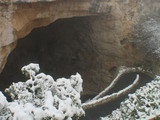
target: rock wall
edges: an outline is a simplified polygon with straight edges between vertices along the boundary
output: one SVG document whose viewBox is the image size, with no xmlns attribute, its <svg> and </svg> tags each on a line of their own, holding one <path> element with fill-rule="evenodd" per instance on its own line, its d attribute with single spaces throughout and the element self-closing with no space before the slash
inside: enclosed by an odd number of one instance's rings
<svg viewBox="0 0 160 120">
<path fill-rule="evenodd" d="M 110 83 L 113 78 L 116 74 L 120 66 L 139 66 L 148 69 L 157 74 L 159 73 L 159 66 L 158 61 L 159 59 L 157 50 L 159 47 L 159 41 L 158 34 L 154 35 L 155 31 L 159 31 L 159 28 L 157 27 L 152 28 L 152 24 L 157 26 L 159 24 L 160 2 L 156 0 L 49 0 L 44 2 L 43 0 L 14 0 L 8 1 L 2 0 L 0 3 L 0 71 L 2 71 L 6 63 L 8 56 L 11 52 L 16 46 L 17 40 L 24 37 L 31 32 L 33 28 L 35 28 L 48 25 L 56 20 L 64 18 L 70 18 L 78 16 L 93 16 L 92 19 L 86 19 L 87 22 L 86 27 L 88 26 L 91 30 L 88 34 L 93 46 L 92 46 L 96 52 L 97 56 L 94 63 L 94 67 L 90 68 L 92 74 L 93 79 L 88 81 L 85 85 L 85 89 L 86 93 L 92 94 L 97 92 L 104 88 L 108 84 Z M 96 79 L 102 77 L 107 77 L 99 83 Z M 87 88 L 87 85 L 92 83 L 92 89 Z M 98 84 L 99 87 L 94 92 L 94 88 Z M 152 43 L 158 46 L 156 47 L 151 46 Z M 101 69 L 101 74 L 96 72 Z M 95 73 L 94 69 L 98 69 Z M 84 33 L 81 35 L 85 37 Z M 96 64 L 101 64 L 102 68 L 101 66 Z"/>
</svg>

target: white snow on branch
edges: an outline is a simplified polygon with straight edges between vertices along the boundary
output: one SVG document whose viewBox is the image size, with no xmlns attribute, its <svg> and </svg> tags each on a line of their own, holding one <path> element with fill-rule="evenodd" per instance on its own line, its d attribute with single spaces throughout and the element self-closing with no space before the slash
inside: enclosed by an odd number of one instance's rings
<svg viewBox="0 0 160 120">
<path fill-rule="evenodd" d="M 151 81 L 152 82 L 145 84 L 147 85 L 140 88 L 141 89 L 136 90 L 136 92 L 132 94 L 129 94 L 129 98 L 122 102 L 121 103 L 120 108 L 112 112 L 113 113 L 109 115 L 106 117 L 100 119 L 105 120 L 119 120 L 123 119 L 128 120 L 150 120 L 154 119 L 158 120 L 159 119 L 158 117 L 160 114 L 160 76 L 157 76 L 155 80 Z"/>
<path fill-rule="evenodd" d="M 112 95 L 107 95 L 102 98 L 100 98 L 96 100 L 92 100 L 86 103 L 83 103 L 82 105 L 83 109 L 89 109 L 89 108 L 97 106 L 97 105 L 105 103 L 117 98 L 126 93 L 134 87 L 136 86 L 139 80 L 139 75 L 137 74 L 136 78 L 132 84 L 125 88 L 116 93 L 110 94 Z"/>
<path fill-rule="evenodd" d="M 23 67 L 22 68 L 21 70 L 24 75 L 30 78 L 32 78 L 32 76 L 34 76 L 38 73 L 40 69 L 39 64 L 30 63 L 30 64 Z"/>
<path fill-rule="evenodd" d="M 24 82 L 13 83 L 6 91 L 11 97 L 13 101 L 8 103 L 2 93 L 0 91 L 0 120 L 65 120 L 72 120 L 72 118 L 77 119 L 81 116 L 85 114 L 83 109 L 82 109 L 80 97 L 80 93 L 82 90 L 82 83 L 83 81 L 80 75 L 80 74 L 73 75 L 68 79 L 64 78 L 60 78 L 55 81 L 54 80 L 50 75 L 45 75 L 44 73 L 36 74 L 39 70 L 39 65 L 37 64 L 30 64 L 22 68 L 23 73 L 31 78 Z"/>
<path fill-rule="evenodd" d="M 0 90 L 0 111 L 5 107 L 7 106 L 8 102 L 6 99 L 6 98 Z"/>
</svg>

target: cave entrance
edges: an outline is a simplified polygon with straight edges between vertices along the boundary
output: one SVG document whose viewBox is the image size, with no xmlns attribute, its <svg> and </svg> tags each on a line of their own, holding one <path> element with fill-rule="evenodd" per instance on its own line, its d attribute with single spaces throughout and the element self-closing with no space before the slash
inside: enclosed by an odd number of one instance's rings
<svg viewBox="0 0 160 120">
<path fill-rule="evenodd" d="M 33 29 L 31 33 L 24 38 L 19 40 L 16 48 L 12 52 L 9 56 L 6 65 L 4 69 L 0 75 L 0 87 L 2 91 L 12 83 L 12 82 L 25 81 L 24 75 L 22 75 L 20 70 L 22 66 L 26 65 L 30 63 L 39 63 L 42 72 L 51 75 L 55 79 L 61 77 L 68 77 L 73 74 L 77 72 L 81 74 L 84 81 L 83 88 L 87 92 L 83 94 L 92 94 L 96 93 L 101 90 L 106 86 L 105 79 L 106 79 L 105 75 L 108 75 L 108 70 L 105 71 L 104 63 L 106 59 L 97 51 L 96 44 L 98 34 L 99 34 L 106 29 L 108 24 L 104 27 L 101 27 L 105 25 L 103 24 L 100 25 L 97 21 L 102 20 L 106 20 L 107 17 L 101 16 L 92 16 L 88 17 L 79 17 L 63 19 L 60 19 L 52 23 L 47 26 Z M 117 68 L 114 65 L 114 69 L 109 73 L 113 75 Z M 94 24 L 95 29 L 92 28 Z M 95 25 L 99 26 L 95 28 Z"/>
</svg>

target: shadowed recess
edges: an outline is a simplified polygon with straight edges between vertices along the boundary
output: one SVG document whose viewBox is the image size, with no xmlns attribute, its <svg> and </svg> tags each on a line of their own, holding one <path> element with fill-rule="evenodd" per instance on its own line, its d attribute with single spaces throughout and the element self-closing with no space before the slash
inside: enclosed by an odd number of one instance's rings
<svg viewBox="0 0 160 120">
<path fill-rule="evenodd" d="M 4 69 L 0 75 L 0 90 L 3 90 L 13 82 L 24 81 L 27 79 L 21 73 L 20 69 L 25 65 L 32 63 L 39 63 L 42 72 L 51 75 L 55 79 L 61 77 L 68 77 L 73 74 L 77 72 L 81 74 L 84 81 L 83 87 L 85 92 L 89 94 L 95 93 L 107 85 L 107 81 L 105 81 L 107 73 L 112 74 L 116 73 L 116 66 L 113 67 L 111 66 L 112 69 L 108 72 L 107 68 L 103 64 L 106 60 L 103 55 L 99 54 L 97 51 L 97 47 L 93 40 L 97 42 L 97 39 L 103 39 L 95 37 L 102 30 L 104 30 L 103 27 L 96 27 L 93 31 L 92 24 L 96 25 L 98 20 L 106 20 L 107 16 L 90 16 L 86 17 L 78 17 L 67 19 L 60 19 L 45 27 L 43 27 L 32 30 L 32 32 L 24 38 L 18 40 L 17 46 L 8 57 L 7 63 Z M 113 78 L 110 75 L 109 78 Z M 96 90 L 95 88 L 96 85 Z"/>
</svg>

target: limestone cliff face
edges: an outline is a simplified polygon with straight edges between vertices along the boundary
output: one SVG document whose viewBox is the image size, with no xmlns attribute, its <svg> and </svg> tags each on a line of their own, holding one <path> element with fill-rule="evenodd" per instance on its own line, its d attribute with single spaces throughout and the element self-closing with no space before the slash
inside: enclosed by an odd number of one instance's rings
<svg viewBox="0 0 160 120">
<path fill-rule="evenodd" d="M 159 73 L 158 66 L 159 68 L 158 61 L 159 59 L 157 50 L 159 46 L 159 42 L 154 42 L 159 40 L 158 34 L 154 35 L 154 31 L 159 31 L 159 28 L 152 28 L 152 24 L 154 25 L 158 25 L 159 12 L 160 8 L 160 3 L 156 0 L 90 0 L 27 0 L 1 0 L 0 3 L 0 71 L 2 71 L 5 65 L 8 56 L 15 47 L 18 39 L 24 37 L 31 32 L 32 29 L 35 28 L 48 25 L 56 20 L 63 18 L 70 18 L 78 16 L 94 16 L 90 19 L 86 19 L 88 27 L 92 30 L 85 34 L 89 34 L 89 39 L 91 40 L 92 46 L 96 52 L 97 56 L 94 60 L 95 61 L 90 70 L 89 74 L 93 77 L 91 81 L 86 82 L 85 89 L 86 93 L 92 94 L 97 92 L 104 88 L 108 84 L 110 83 L 112 79 L 115 75 L 118 70 L 119 66 L 140 66 L 151 70 L 156 73 Z M 92 88 L 87 88 L 87 84 L 91 84 L 92 81 Z M 103 78 L 107 78 L 100 81 L 96 81 L 97 78 Z M 94 87 L 98 84 L 98 89 L 94 91 Z M 150 44 L 154 44 L 158 46 L 153 48 Z M 151 33 L 149 37 L 145 38 L 149 33 Z M 86 54 L 86 58 L 91 56 Z M 96 72 L 101 69 L 101 73 Z M 148 51 L 149 48 L 152 51 Z M 91 60 L 92 57 L 88 59 Z M 157 37 L 155 40 L 155 36 Z"/>
</svg>

